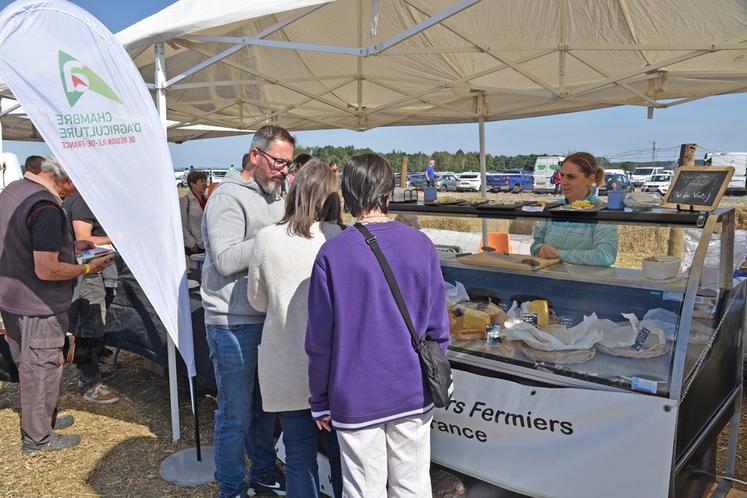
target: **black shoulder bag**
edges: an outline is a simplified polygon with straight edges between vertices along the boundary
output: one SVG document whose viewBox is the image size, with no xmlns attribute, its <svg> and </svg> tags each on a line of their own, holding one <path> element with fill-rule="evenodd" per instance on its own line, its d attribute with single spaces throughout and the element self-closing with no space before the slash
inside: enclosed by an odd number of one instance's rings
<svg viewBox="0 0 747 498">
<path fill-rule="evenodd" d="M 440 408 L 446 406 L 452 397 L 454 388 L 450 365 L 438 342 L 432 340 L 425 335 L 420 340 L 415 331 L 410 316 L 394 275 L 375 238 L 365 226 L 360 223 L 355 223 L 354 227 L 360 231 L 379 262 L 400 312 L 411 335 L 413 346 L 419 357 L 422 371 L 428 388 L 430 392 L 435 406 Z"/>
</svg>

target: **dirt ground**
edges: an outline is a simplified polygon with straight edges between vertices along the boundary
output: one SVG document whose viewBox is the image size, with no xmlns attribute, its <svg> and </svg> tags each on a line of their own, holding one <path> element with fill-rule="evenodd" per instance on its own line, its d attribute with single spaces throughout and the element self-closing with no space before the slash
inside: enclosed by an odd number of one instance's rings
<svg viewBox="0 0 747 498">
<path fill-rule="evenodd" d="M 159 475 L 159 465 L 167 456 L 179 449 L 195 446 L 194 427 L 186 385 L 180 385 L 181 440 L 176 444 L 171 443 L 167 380 L 145 369 L 144 361 L 136 355 L 121 353 L 117 375 L 107 383 L 120 394 L 121 402 L 108 406 L 95 406 L 85 402 L 76 390 L 77 375 L 74 368 L 66 365 L 59 404 L 76 419 L 76 424 L 62 432 L 80 434 L 82 438 L 81 446 L 60 452 L 25 455 L 20 453 L 18 387 L 12 383 L 0 384 L 0 497 L 9 498 L 34 497 L 142 497 L 151 498 L 216 496 L 217 486 L 213 483 L 193 488 L 182 488 L 163 481 Z M 211 445 L 215 402 L 211 397 L 201 397 L 198 402 L 202 445 Z M 747 482 L 747 449 L 744 439 L 747 398 L 743 405 L 735 478 Z M 723 475 L 725 467 L 728 425 L 720 437 L 717 450 L 717 475 Z M 747 204 L 747 198 L 725 198 L 723 205 Z M 747 491 L 747 485 L 736 483 L 735 488 Z M 520 194 L 511 198 L 519 199 L 532 194 Z M 492 194 L 503 197 L 512 194 Z"/>
<path fill-rule="evenodd" d="M 5 498 L 38 497 L 164 497 L 208 497 L 217 495 L 217 485 L 209 484 L 194 488 L 181 488 L 163 481 L 159 475 L 159 464 L 168 456 L 179 449 L 194 446 L 194 427 L 186 385 L 180 385 L 180 411 L 182 439 L 176 444 L 171 443 L 168 381 L 144 369 L 144 361 L 138 356 L 122 352 L 116 376 L 107 382 L 120 396 L 120 402 L 107 406 L 96 406 L 84 401 L 77 391 L 77 374 L 74 367 L 65 365 L 59 406 L 75 417 L 75 424 L 61 433 L 81 434 L 81 444 L 74 448 L 58 452 L 45 452 L 27 455 L 20 454 L 18 384 L 8 383 L 0 389 L 0 496 Z M 205 445 L 212 445 L 214 399 L 201 397 L 198 404 L 202 432 L 200 440 Z"/>
<path fill-rule="evenodd" d="M 180 410 L 182 439 L 176 444 L 171 443 L 167 380 L 144 369 L 143 359 L 133 354 L 121 353 L 117 374 L 108 384 L 120 394 L 121 402 L 108 406 L 94 406 L 85 402 L 76 390 L 77 375 L 73 367 L 65 366 L 60 403 L 66 413 L 75 416 L 75 425 L 61 432 L 80 434 L 83 442 L 77 447 L 59 452 L 49 452 L 25 455 L 20 452 L 17 384 L 8 383 L 0 388 L 0 496 L 7 498 L 44 497 L 126 497 L 130 498 L 205 497 L 217 496 L 217 487 L 214 483 L 192 488 L 178 487 L 162 480 L 159 475 L 159 466 L 164 459 L 178 449 L 194 446 L 194 428 L 186 386 L 180 386 Z M 198 404 L 202 445 L 212 445 L 214 399 L 201 397 Z M 747 482 L 747 448 L 744 440 L 747 399 L 743 401 L 742 420 L 735 478 Z M 728 426 L 720 437 L 717 452 L 717 475 L 724 474 Z M 747 486 L 736 483 L 734 488 L 747 491 Z"/>
</svg>

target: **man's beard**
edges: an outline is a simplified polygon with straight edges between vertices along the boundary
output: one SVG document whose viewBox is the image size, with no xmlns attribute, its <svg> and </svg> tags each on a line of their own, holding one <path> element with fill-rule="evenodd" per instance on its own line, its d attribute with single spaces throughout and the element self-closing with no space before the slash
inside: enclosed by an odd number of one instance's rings
<svg viewBox="0 0 747 498">
<path fill-rule="evenodd" d="M 265 195 L 270 196 L 276 196 L 279 192 L 282 182 L 275 182 L 270 180 L 266 181 L 260 181 L 255 178 L 256 182 L 264 193 Z"/>
</svg>

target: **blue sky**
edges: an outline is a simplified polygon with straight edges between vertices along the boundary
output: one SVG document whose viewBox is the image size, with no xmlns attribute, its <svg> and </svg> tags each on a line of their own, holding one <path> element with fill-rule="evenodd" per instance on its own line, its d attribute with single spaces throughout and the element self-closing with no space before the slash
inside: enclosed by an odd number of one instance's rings
<svg viewBox="0 0 747 498">
<path fill-rule="evenodd" d="M 707 98 L 670 109 L 657 109 L 653 120 L 647 120 L 645 108 L 631 106 L 554 116 L 486 123 L 486 149 L 488 153 L 510 155 L 535 153 L 564 154 L 570 151 L 585 150 L 619 160 L 647 161 L 651 158 L 652 141 L 657 143 L 657 159 L 676 159 L 680 143 L 695 143 L 699 146 L 697 158 L 710 151 L 747 151 L 747 94 Z M 478 150 L 478 124 L 380 128 L 360 133 L 344 130 L 301 132 L 296 135 L 303 146 L 334 145 L 352 145 L 387 152 L 395 149 L 409 152 L 443 150 Z M 179 169 L 194 165 L 199 168 L 222 167 L 239 163 L 241 156 L 248 150 L 249 136 L 194 141 L 170 146 L 174 167 Z M 114 33 L 171 4 L 173 0 L 132 0 L 128 2 L 101 0 L 74 0 L 101 21 Z M 50 151 L 41 143 L 3 141 L 3 151 L 16 153 L 22 161 L 29 154 L 47 155 Z M 0 8 L 4 8 L 10 1 L 0 0 Z"/>
</svg>

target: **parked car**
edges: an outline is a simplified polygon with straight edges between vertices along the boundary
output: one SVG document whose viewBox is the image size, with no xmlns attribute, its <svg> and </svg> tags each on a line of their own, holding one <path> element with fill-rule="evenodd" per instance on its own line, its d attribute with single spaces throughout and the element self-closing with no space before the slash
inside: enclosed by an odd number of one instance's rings
<svg viewBox="0 0 747 498">
<path fill-rule="evenodd" d="M 457 191 L 458 180 L 455 174 L 451 173 L 442 173 L 439 179 L 440 183 L 437 188 L 442 191 Z"/>
<path fill-rule="evenodd" d="M 456 191 L 472 191 L 476 192 L 480 191 L 481 187 L 481 183 L 480 174 L 472 172 L 470 173 L 462 173 L 460 176 L 456 186 Z"/>
<path fill-rule="evenodd" d="M 220 183 L 227 174 L 228 170 L 220 169 L 211 169 L 207 174 L 208 184 Z"/>
<path fill-rule="evenodd" d="M 503 183 L 503 179 L 502 175 L 494 173 L 488 173 L 486 176 L 486 190 L 493 192 L 498 192 Z"/>
<path fill-rule="evenodd" d="M 657 167 L 637 167 L 633 172 L 631 178 L 633 185 L 637 187 L 650 180 L 654 176 L 663 174 L 663 168 Z"/>
<path fill-rule="evenodd" d="M 607 195 L 608 190 L 612 190 L 614 187 L 625 192 L 629 192 L 635 190 L 630 180 L 625 173 L 621 173 L 609 172 L 605 171 L 605 184 L 600 186 L 599 187 L 598 195 Z"/>
<path fill-rule="evenodd" d="M 657 192 L 662 195 L 666 194 L 671 182 L 672 176 L 663 174 L 661 175 L 656 175 L 642 185 L 641 190 L 644 192 Z"/>
<path fill-rule="evenodd" d="M 395 173 L 395 187 L 400 187 L 401 173 Z M 411 187 L 410 181 L 409 178 L 409 174 L 407 180 L 406 178 L 406 183 L 405 187 L 407 188 Z"/>
<path fill-rule="evenodd" d="M 413 173 L 408 175 L 408 181 L 411 187 L 420 190 L 424 188 L 426 184 L 425 175 L 424 173 Z"/>
<path fill-rule="evenodd" d="M 184 170 L 185 171 L 175 171 L 175 178 L 176 186 L 179 187 L 187 187 L 186 176 L 187 178 L 188 171 Z"/>
<path fill-rule="evenodd" d="M 493 192 L 503 191 L 517 193 L 524 191 L 532 191 L 534 187 L 534 178 L 532 172 L 520 170 L 512 170 L 496 174 L 488 185 Z"/>
</svg>

